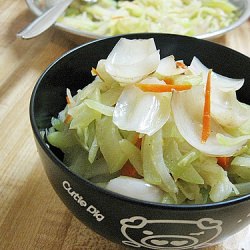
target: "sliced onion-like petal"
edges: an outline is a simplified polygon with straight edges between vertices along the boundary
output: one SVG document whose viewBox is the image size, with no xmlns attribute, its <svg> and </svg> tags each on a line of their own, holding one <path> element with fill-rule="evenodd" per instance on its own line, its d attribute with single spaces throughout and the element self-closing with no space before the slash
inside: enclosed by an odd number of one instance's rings
<svg viewBox="0 0 250 250">
<path fill-rule="evenodd" d="M 166 57 L 160 60 L 160 62 L 158 67 L 155 72 L 163 76 L 171 76 L 180 74 L 185 72 L 185 69 L 181 68 L 179 68 L 176 66 L 176 62 L 174 56 L 173 55 Z"/>
<path fill-rule="evenodd" d="M 218 142 L 222 145 L 230 146 L 233 145 L 238 145 L 242 143 L 244 144 L 250 139 L 250 135 L 245 135 L 237 137 L 232 137 L 226 136 L 222 134 L 217 133 L 219 134 L 216 135 Z"/>
<path fill-rule="evenodd" d="M 213 72 L 211 82 L 212 80 L 212 88 L 213 86 L 217 88 L 218 88 L 222 91 L 226 92 L 231 91 L 235 91 L 239 89 L 243 86 L 244 82 L 244 79 L 235 79 L 223 76 Z M 207 76 L 209 69 L 196 57 L 194 57 L 189 67 L 188 68 L 195 74 L 202 74 L 204 83 L 206 82 Z"/>
<path fill-rule="evenodd" d="M 250 134 L 250 117 L 249 115 L 249 119 L 238 128 L 240 132 L 242 135 L 246 135 Z"/>
<path fill-rule="evenodd" d="M 242 105 L 237 99 L 236 92 L 234 91 L 226 92 L 218 90 L 220 89 L 213 88 L 211 92 L 211 113 L 213 118 L 221 125 L 227 127 L 238 127 L 240 126 L 248 120 L 250 115 L 250 109 L 248 105 Z"/>
<path fill-rule="evenodd" d="M 158 50 L 157 50 L 153 39 L 138 39 L 132 40 L 121 38 L 115 46 L 107 58 L 105 62 L 105 68 L 108 73 L 112 76 L 112 78 L 119 82 L 126 83 L 133 83 L 138 81 L 156 70 L 159 64 L 160 60 L 160 55 Z"/>
<path fill-rule="evenodd" d="M 235 91 L 241 88 L 244 82 L 244 79 L 234 79 L 222 76 L 213 72 L 211 82 L 212 82 L 211 89 L 211 115 L 220 125 L 228 127 L 237 127 L 241 125 L 247 121 L 249 114 L 249 110 L 245 107 L 243 107 L 237 99 L 236 93 Z M 208 71 L 209 69 L 204 65 L 201 62 L 198 58 L 194 57 L 189 67 L 196 75 L 201 73 L 203 78 L 203 82 L 205 82 L 207 77 Z"/>
<path fill-rule="evenodd" d="M 194 86 L 191 90 L 179 92 L 174 92 L 172 98 L 171 105 L 173 112 L 175 122 L 178 129 L 180 133 L 184 138 L 187 142 L 195 148 L 206 154 L 216 156 L 231 156 L 243 146 L 246 142 L 241 142 L 236 145 L 226 146 L 219 143 L 215 135 L 219 133 L 223 135 L 229 136 L 218 123 L 211 119 L 211 133 L 206 142 L 207 143 L 201 143 L 202 120 L 204 101 L 204 90 L 203 86 Z"/>
<path fill-rule="evenodd" d="M 142 91 L 138 88 L 132 85 L 128 85 L 130 86 L 125 87 L 121 95 L 118 100 L 114 110 L 113 117 L 113 121 L 116 126 L 122 130 L 133 131 L 140 133 L 151 135 L 157 131 L 165 124 L 169 117 L 170 113 L 170 95 L 145 92 Z"/>
<path fill-rule="evenodd" d="M 115 80 L 108 74 L 110 73 L 107 73 L 105 66 L 106 60 L 102 59 L 100 61 L 99 59 L 96 69 L 97 75 L 105 82 L 111 82 Z"/>
<path fill-rule="evenodd" d="M 142 179 L 138 179 L 130 177 L 125 176 L 121 176 L 109 181 L 109 182 L 106 187 L 109 190 L 123 195 L 138 199 L 143 200 L 154 202 L 160 202 L 163 196 L 163 191 L 159 188 L 153 185 L 149 184 Z"/>
</svg>

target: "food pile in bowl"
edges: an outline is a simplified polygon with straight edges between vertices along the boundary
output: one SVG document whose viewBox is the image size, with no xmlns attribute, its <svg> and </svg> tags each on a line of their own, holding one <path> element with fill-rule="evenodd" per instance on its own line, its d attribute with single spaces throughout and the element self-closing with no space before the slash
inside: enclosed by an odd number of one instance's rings
<svg viewBox="0 0 250 250">
<path fill-rule="evenodd" d="M 117 1 L 113 0 L 100 0 L 94 4 L 87 4 L 80 0 L 73 2 L 64 15 L 58 21 L 65 25 L 76 29 L 101 35 L 113 35 L 140 32 L 157 32 L 181 34 L 190 36 L 194 36 L 213 32 L 227 27 L 237 20 L 240 14 L 238 7 L 228 0 L 177 0 L 160 0 L 156 1 L 152 0 Z"/>
<path fill-rule="evenodd" d="M 161 58 L 161 51 L 157 49 L 154 39 L 131 39 L 121 38 L 106 58 L 100 59 L 90 72 L 96 77 L 90 84 L 73 94 L 69 88 L 65 89 L 65 108 L 51 120 L 51 127 L 46 130 L 44 135 L 49 144 L 60 149 L 64 154 L 64 162 L 70 170 L 88 180 L 111 191 L 142 200 L 171 204 L 203 204 L 222 201 L 238 196 L 250 193 L 250 141 L 250 106 L 239 101 L 235 92 L 244 85 L 244 79 L 236 79 L 223 76 L 208 68 L 194 55 L 189 66 L 185 61 L 180 59 L 176 60 L 173 54 Z"/>
<path fill-rule="evenodd" d="M 250 62 L 249 57 L 215 43 L 184 36 L 149 33 L 140 33 L 107 38 L 84 44 L 64 54 L 49 66 L 41 76 L 33 90 L 30 105 L 30 117 L 38 152 L 49 180 L 55 191 L 63 202 L 74 215 L 89 228 L 106 238 L 130 248 L 143 249 L 195 249 L 208 247 L 222 241 L 250 224 L 249 164 L 249 74 Z"/>
</svg>

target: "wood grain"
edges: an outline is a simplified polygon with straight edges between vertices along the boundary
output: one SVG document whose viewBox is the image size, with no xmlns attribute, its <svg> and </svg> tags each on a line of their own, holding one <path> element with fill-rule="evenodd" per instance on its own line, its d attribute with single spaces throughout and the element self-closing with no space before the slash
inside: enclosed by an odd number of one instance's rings
<svg viewBox="0 0 250 250">
<path fill-rule="evenodd" d="M 73 41 L 68 39 L 63 32 L 53 29 L 34 39 L 28 41 L 18 40 L 15 35 L 19 30 L 31 21 L 34 17 L 27 8 L 24 0 L 0 0 L 0 115 L 1 126 L 0 143 L 0 249 L 26 250 L 43 249 L 49 250 L 58 249 L 68 250 L 87 249 L 105 249 L 109 250 L 125 248 L 108 241 L 90 230 L 82 224 L 69 212 L 56 195 L 49 184 L 36 150 L 29 121 L 29 102 L 31 93 L 36 81 L 46 67 L 58 57 L 76 45 Z M 242 26 L 216 41 L 250 56 L 250 20 Z M 219 245 L 205 250 L 250 250 L 250 226 Z"/>
</svg>

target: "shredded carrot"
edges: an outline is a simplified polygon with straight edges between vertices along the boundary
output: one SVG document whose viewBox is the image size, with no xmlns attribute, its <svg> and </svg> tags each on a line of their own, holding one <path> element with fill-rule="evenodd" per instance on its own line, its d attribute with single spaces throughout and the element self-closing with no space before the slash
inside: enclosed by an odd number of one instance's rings
<svg viewBox="0 0 250 250">
<path fill-rule="evenodd" d="M 98 75 L 98 73 L 96 69 L 92 67 L 91 72 L 92 75 L 94 76 Z"/>
<path fill-rule="evenodd" d="M 123 16 L 113 16 L 110 18 L 115 20 L 116 19 L 121 19 L 125 17 Z"/>
<path fill-rule="evenodd" d="M 224 170 L 227 170 L 230 166 L 233 159 L 233 157 L 217 157 L 217 164 L 221 166 Z"/>
<path fill-rule="evenodd" d="M 70 99 L 67 95 L 66 97 L 66 100 L 67 104 L 71 104 Z"/>
<path fill-rule="evenodd" d="M 127 161 L 124 165 L 121 170 L 121 175 L 126 176 L 137 178 L 140 178 L 140 176 L 137 172 L 133 165 L 129 162 L 131 161 Z"/>
<path fill-rule="evenodd" d="M 141 149 L 142 142 L 142 138 L 138 138 L 138 139 L 135 144 L 136 147 L 140 149 Z"/>
<path fill-rule="evenodd" d="M 203 119 L 202 130 L 201 141 L 203 144 L 206 143 L 207 140 L 211 132 L 211 114 L 210 116 L 211 103 L 210 99 L 211 93 L 211 76 L 212 70 L 209 70 L 207 78 L 205 94 L 205 98 L 203 114 Z"/>
<path fill-rule="evenodd" d="M 177 61 L 176 64 L 177 67 L 181 68 L 186 69 L 187 67 L 183 62 Z"/>
<path fill-rule="evenodd" d="M 180 91 L 187 90 L 191 89 L 192 85 L 172 85 L 165 84 L 167 85 L 161 84 L 145 84 L 139 83 L 135 85 L 138 87 L 142 90 L 146 92 L 172 92 L 173 90 Z"/>
<path fill-rule="evenodd" d="M 143 139 L 138 137 L 135 143 L 135 146 L 140 149 L 141 149 L 142 140 Z"/>
<path fill-rule="evenodd" d="M 141 134 L 137 133 L 134 135 L 134 137 L 131 142 L 132 143 L 138 148 L 141 149 L 142 140 L 143 139 L 138 136 Z"/>
<path fill-rule="evenodd" d="M 139 138 L 139 133 L 136 133 L 134 136 L 133 140 L 132 141 L 133 144 L 135 144 Z"/>
<path fill-rule="evenodd" d="M 68 113 L 64 121 L 65 124 L 69 124 L 72 120 L 74 118 L 70 115 Z"/>
<path fill-rule="evenodd" d="M 167 77 L 166 77 L 163 79 L 166 84 L 174 85 L 174 81 L 173 77 L 169 77 L 171 76 Z"/>
<path fill-rule="evenodd" d="M 95 76 L 99 76 L 102 81 L 104 81 L 100 74 L 99 73 L 96 69 L 92 67 L 91 72 L 92 75 Z"/>
</svg>

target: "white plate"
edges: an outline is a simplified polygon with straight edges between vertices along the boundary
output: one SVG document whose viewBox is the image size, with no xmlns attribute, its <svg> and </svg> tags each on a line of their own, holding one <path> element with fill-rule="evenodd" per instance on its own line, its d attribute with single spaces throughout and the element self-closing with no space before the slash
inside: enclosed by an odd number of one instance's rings
<svg viewBox="0 0 250 250">
<path fill-rule="evenodd" d="M 238 7 L 240 11 L 240 15 L 238 19 L 233 23 L 229 26 L 219 30 L 212 32 L 199 35 L 196 36 L 197 38 L 211 40 L 223 35 L 228 32 L 236 28 L 246 21 L 250 16 L 250 0 L 231 0 L 229 1 Z M 70 34 L 76 35 L 78 38 L 82 38 L 95 39 L 104 38 L 105 36 L 83 31 L 78 30 L 61 23 L 57 22 L 56 24 L 55 22 L 55 27 L 66 32 Z M 42 14 L 42 12 L 46 10 L 49 6 L 46 6 L 46 1 L 44 0 L 26 0 L 26 2 L 28 6 L 33 13 L 38 16 Z"/>
</svg>

